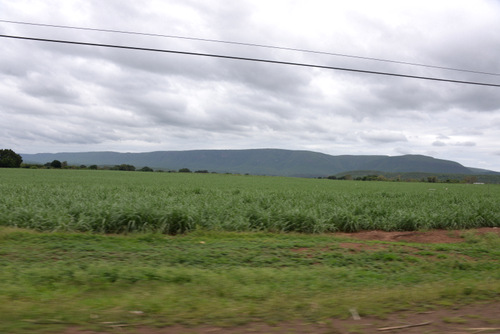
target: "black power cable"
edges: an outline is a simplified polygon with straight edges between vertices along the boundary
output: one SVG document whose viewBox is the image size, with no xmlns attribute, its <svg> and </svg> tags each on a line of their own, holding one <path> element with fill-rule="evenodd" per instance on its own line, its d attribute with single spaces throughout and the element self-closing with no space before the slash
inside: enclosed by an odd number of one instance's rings
<svg viewBox="0 0 500 334">
<path fill-rule="evenodd" d="M 28 22 L 5 20 L 0 19 L 0 22 L 16 24 L 37 26 L 68 29 L 114 33 L 158 37 L 180 39 L 216 43 L 228 44 L 246 46 L 265 48 L 308 53 L 335 56 L 382 62 L 391 63 L 446 70 L 495 76 L 500 76 L 500 73 L 496 73 L 481 71 L 455 68 L 417 63 L 370 57 L 320 51 L 297 48 L 267 45 L 263 44 L 241 42 L 220 40 L 172 35 L 149 33 L 128 31 L 96 28 L 81 27 L 62 25 L 36 23 Z"/>
<path fill-rule="evenodd" d="M 31 37 L 6 35 L 0 35 L 0 37 L 6 38 L 56 43 L 90 46 L 99 47 L 114 48 L 141 51 L 157 52 L 208 57 L 257 62 L 305 67 L 344 71 L 389 76 L 427 80 L 464 84 L 485 86 L 494 87 L 500 87 L 500 84 L 485 83 L 479 82 L 455 80 L 442 78 L 421 76 L 383 72 L 340 67 L 336 67 L 321 65 L 291 62 L 262 59 L 258 58 L 240 57 L 215 54 L 190 52 L 184 51 L 147 48 L 141 47 L 125 46 L 109 44 L 92 43 L 63 40 L 37 38 Z"/>
</svg>

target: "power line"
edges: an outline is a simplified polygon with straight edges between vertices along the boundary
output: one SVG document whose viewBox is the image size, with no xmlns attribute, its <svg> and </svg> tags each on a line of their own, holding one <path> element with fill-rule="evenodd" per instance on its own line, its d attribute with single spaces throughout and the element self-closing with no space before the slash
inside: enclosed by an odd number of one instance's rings
<svg viewBox="0 0 500 334">
<path fill-rule="evenodd" d="M 236 45 L 256 47 L 292 51 L 302 52 L 306 53 L 326 55 L 359 59 L 398 64 L 422 67 L 470 73 L 496 76 L 500 76 L 500 73 L 471 70 L 440 66 L 409 62 L 370 57 L 360 56 L 329 52 L 287 47 L 267 45 L 263 44 L 250 43 L 212 39 L 201 38 L 172 35 L 149 33 L 107 29 L 80 27 L 63 25 L 47 24 L 28 22 L 5 20 L 0 19 L 0 22 L 27 25 L 48 27 L 90 31 L 97 31 L 102 32 L 126 34 L 168 38 L 189 40 Z"/>
<path fill-rule="evenodd" d="M 201 53 L 173 50 L 148 48 L 140 47 L 126 46 L 110 44 L 93 43 L 73 41 L 63 40 L 37 38 L 21 36 L 5 35 L 0 34 L 0 37 L 15 39 L 36 41 L 67 44 L 100 47 L 124 49 L 140 51 L 157 52 L 207 57 L 228 59 L 266 63 L 314 68 L 344 71 L 379 75 L 399 77 L 446 82 L 464 84 L 485 86 L 496 87 L 500 87 L 500 84 L 485 83 L 479 82 L 455 80 L 442 78 L 410 75 L 386 72 L 372 71 L 341 67 L 336 67 L 303 63 L 280 61 L 257 58 L 242 57 L 205 53 Z"/>
</svg>

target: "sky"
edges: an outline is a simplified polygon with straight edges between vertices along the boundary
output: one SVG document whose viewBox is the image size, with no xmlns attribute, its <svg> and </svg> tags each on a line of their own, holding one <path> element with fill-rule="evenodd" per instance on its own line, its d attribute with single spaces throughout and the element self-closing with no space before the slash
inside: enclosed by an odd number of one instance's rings
<svg viewBox="0 0 500 334">
<path fill-rule="evenodd" d="M 456 161 L 466 166 L 500 171 L 500 88 L 316 68 L 177 54 L 0 38 L 0 148 L 8 148 L 20 153 L 45 153 L 99 151 L 140 152 L 204 149 L 233 149 L 274 148 L 315 151 L 333 155 L 390 155 L 419 154 Z M 457 80 L 500 84 L 500 0 L 389 1 L 270 0 L 140 0 L 1 0 L 0 20 L 143 33 L 129 34 L 0 22 L 0 34 L 233 56 Z M 205 40 L 215 40 L 240 43 L 218 43 Z"/>
</svg>

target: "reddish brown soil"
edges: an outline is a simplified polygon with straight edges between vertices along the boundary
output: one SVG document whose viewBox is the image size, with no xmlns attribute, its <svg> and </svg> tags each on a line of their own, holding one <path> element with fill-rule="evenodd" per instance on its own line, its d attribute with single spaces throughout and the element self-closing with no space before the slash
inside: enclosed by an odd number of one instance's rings
<svg viewBox="0 0 500 334">
<path fill-rule="evenodd" d="M 400 312 L 392 314 L 384 319 L 369 317 L 363 317 L 359 320 L 350 319 L 330 319 L 322 323 L 312 324 L 301 322 L 289 322 L 272 325 L 260 323 L 252 323 L 241 326 L 227 328 L 223 327 L 203 326 L 194 327 L 174 326 L 163 328 L 129 327 L 125 326 L 111 327 L 103 327 L 102 331 L 97 332 L 84 330 L 79 328 L 68 328 L 62 333 L 67 334 L 93 334 L 112 333 L 145 334 L 192 334 L 196 333 L 205 334 L 211 333 L 232 334 L 241 333 L 302 334 L 311 333 L 328 334 L 337 334 L 360 333 L 364 334 L 377 333 L 396 333 L 415 334 L 419 333 L 438 334 L 494 333 L 500 334 L 500 301 L 490 303 L 469 305 L 456 308 L 442 308 L 427 312 Z M 458 243 L 467 240 L 463 237 L 463 233 L 474 233 L 478 234 L 493 233 L 500 235 L 500 228 L 482 228 L 469 232 L 440 230 L 421 232 L 398 232 L 366 231 L 355 233 L 336 233 L 335 236 L 343 236 L 363 240 L 370 240 L 424 243 Z M 341 247 L 356 251 L 374 251 L 386 248 L 388 244 L 372 244 L 368 245 L 354 242 L 340 243 Z M 309 248 L 299 248 L 291 250 L 297 252 L 309 252 Z M 413 327 L 404 327 L 402 326 L 420 325 Z"/>
<path fill-rule="evenodd" d="M 335 236 L 341 236 L 365 240 L 371 240 L 390 241 L 403 242 L 426 243 L 456 243 L 465 241 L 464 234 L 471 233 L 481 234 L 492 233 L 500 235 L 500 228 L 492 227 L 494 228 L 481 228 L 473 230 L 463 231 L 438 230 L 426 231 L 398 232 L 370 231 L 365 231 L 354 233 L 335 233 Z"/>
</svg>

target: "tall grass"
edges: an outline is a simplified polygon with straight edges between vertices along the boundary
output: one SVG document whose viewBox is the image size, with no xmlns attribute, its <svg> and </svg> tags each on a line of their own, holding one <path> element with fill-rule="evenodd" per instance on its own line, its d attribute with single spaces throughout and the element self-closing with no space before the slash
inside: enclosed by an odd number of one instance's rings
<svg viewBox="0 0 500 334">
<path fill-rule="evenodd" d="M 47 231 L 80 231 L 104 233 L 155 232 L 169 234 L 183 233 L 197 229 L 221 231 L 258 231 L 318 233 L 339 231 L 352 232 L 362 230 L 408 231 L 422 229 L 458 229 L 500 226 L 500 185 L 435 184 L 415 183 L 343 181 L 274 177 L 209 174 L 119 172 L 115 171 L 53 170 L 0 169 L 0 225 L 21 227 Z"/>
</svg>

